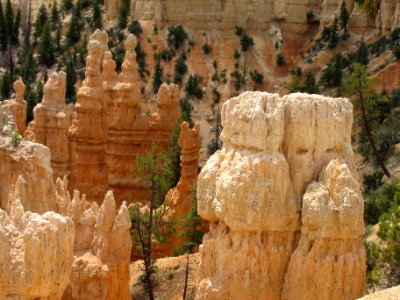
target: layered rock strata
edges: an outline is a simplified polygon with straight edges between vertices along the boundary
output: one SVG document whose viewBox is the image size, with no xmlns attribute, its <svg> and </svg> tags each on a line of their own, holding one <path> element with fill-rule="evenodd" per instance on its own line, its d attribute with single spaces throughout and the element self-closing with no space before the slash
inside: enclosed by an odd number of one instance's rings
<svg viewBox="0 0 400 300">
<path fill-rule="evenodd" d="M 365 254 L 361 239 L 363 232 L 363 203 L 358 184 L 355 179 L 350 134 L 352 123 L 352 105 L 345 99 L 334 99 L 316 95 L 294 94 L 283 97 L 266 93 L 248 92 L 227 101 L 222 108 L 223 131 L 221 137 L 224 147 L 210 158 L 199 176 L 197 193 L 199 214 L 210 223 L 210 232 L 205 235 L 201 249 L 201 259 L 197 299 L 353 299 L 362 295 L 365 272 Z"/>
<path fill-rule="evenodd" d="M 9 214 L 0 209 L 0 253 L 1 261 L 0 284 L 0 299 L 50 299 L 54 300 L 61 299 L 63 291 L 69 283 L 73 260 L 74 226 L 70 218 L 62 216 L 53 212 L 47 212 L 42 215 L 28 211 L 25 212 L 20 200 L 22 191 L 17 187 L 10 209 Z"/>
<path fill-rule="evenodd" d="M 70 156 L 70 149 L 68 134 L 68 130 L 71 124 L 72 116 L 72 106 L 65 104 L 66 80 L 66 75 L 63 71 L 58 73 L 54 72 L 50 77 L 44 86 L 44 93 L 42 102 L 35 106 L 33 111 L 34 119 L 30 124 L 26 136 L 33 139 L 33 141 L 43 144 L 50 148 L 51 152 L 51 166 L 54 172 L 55 178 L 62 177 L 69 174 Z"/>
</svg>

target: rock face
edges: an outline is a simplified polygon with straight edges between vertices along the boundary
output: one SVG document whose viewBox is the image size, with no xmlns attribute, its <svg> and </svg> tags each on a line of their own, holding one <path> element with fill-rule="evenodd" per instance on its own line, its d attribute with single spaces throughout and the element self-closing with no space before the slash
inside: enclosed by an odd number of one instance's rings
<svg viewBox="0 0 400 300">
<path fill-rule="evenodd" d="M 137 20 L 153 20 L 161 25 L 180 24 L 196 29 L 204 30 L 208 29 L 231 30 L 238 26 L 243 26 L 249 29 L 266 29 L 273 23 L 279 21 L 280 25 L 287 29 L 286 33 L 290 35 L 290 31 L 303 32 L 307 29 L 307 11 L 312 10 L 322 25 L 332 20 L 339 11 L 342 0 L 270 0 L 264 1 L 244 0 L 222 0 L 218 1 L 206 0 L 169 0 L 165 1 L 153 0 L 133 0 L 131 4 L 131 14 Z M 399 14 L 395 12 L 399 5 L 398 0 L 383 0 L 381 4 L 382 8 L 382 24 L 383 30 L 388 31 L 392 30 L 399 25 Z M 374 24 L 354 5 L 353 1 L 346 1 L 352 10 L 352 14 L 350 22 L 350 29 L 359 30 L 374 27 L 378 28 L 380 24 Z M 110 19 L 116 18 L 120 0 L 105 0 L 106 12 Z"/>
<path fill-rule="evenodd" d="M 25 86 L 21 78 L 20 78 L 14 82 L 13 87 L 16 94 L 15 99 L 7 100 L 2 105 L 2 110 L 9 110 L 12 114 L 17 127 L 18 133 L 21 135 L 23 135 L 26 129 L 25 123 L 26 115 L 26 110 L 27 106 L 26 102 L 23 98 L 24 93 L 25 89 Z"/>
<path fill-rule="evenodd" d="M 63 177 L 69 173 L 70 154 L 68 134 L 68 129 L 71 124 L 72 112 L 72 105 L 65 105 L 66 75 L 63 71 L 58 73 L 54 72 L 44 86 L 44 95 L 42 101 L 34 109 L 34 119 L 30 124 L 26 136 L 31 138 L 36 142 L 43 144 L 49 147 L 51 151 L 51 165 L 54 172 L 55 178 L 59 177 Z"/>
<path fill-rule="evenodd" d="M 62 294 L 68 283 L 72 267 L 73 257 L 74 225 L 70 218 L 59 215 L 53 212 L 47 212 L 41 215 L 24 210 L 19 199 L 19 194 L 23 191 L 17 190 L 8 214 L 0 208 L 0 254 L 2 259 L 0 277 L 0 299 L 61 299 Z"/>
<path fill-rule="evenodd" d="M 0 178 L 1 189 L 0 190 L 0 208 L 4 209 L 8 211 L 9 207 L 9 195 L 13 188 L 13 184 L 18 181 L 17 185 L 21 185 L 21 193 L 23 193 L 21 200 L 22 204 L 26 210 L 39 213 L 44 213 L 48 211 L 55 211 L 56 207 L 52 190 L 52 181 L 53 173 L 50 164 L 50 152 L 47 147 L 37 143 L 23 141 L 16 146 L 10 145 L 10 138 L 0 138 L 0 172 L 2 175 Z M 20 175 L 22 178 L 18 179 Z"/>
<path fill-rule="evenodd" d="M 223 131 L 220 138 L 225 146 L 211 157 L 199 175 L 197 192 L 198 210 L 201 216 L 210 222 L 210 232 L 205 235 L 201 249 L 201 259 L 197 299 L 353 299 L 363 294 L 365 270 L 365 254 L 361 239 L 363 232 L 363 203 L 358 184 L 355 180 L 350 134 L 352 123 L 352 105 L 346 99 L 334 99 L 316 95 L 292 94 L 282 98 L 275 94 L 246 92 L 240 96 L 227 101 L 222 108 Z"/>
<path fill-rule="evenodd" d="M 72 201 L 67 190 L 68 183 L 65 177 L 64 181 L 57 179 L 56 186 L 56 198 L 59 211 L 66 215 L 71 217 L 75 225 L 74 262 L 69 285 L 64 294 L 63 299 L 85 300 L 98 299 L 104 300 L 121 299 L 131 299 L 129 287 L 129 271 L 130 257 L 132 244 L 129 230 L 131 226 L 129 213 L 125 203 L 117 210 L 115 201 L 112 192 L 108 192 L 100 209 L 96 202 L 91 203 L 87 202 L 85 196 L 80 197 L 79 192 L 75 191 Z"/>
</svg>

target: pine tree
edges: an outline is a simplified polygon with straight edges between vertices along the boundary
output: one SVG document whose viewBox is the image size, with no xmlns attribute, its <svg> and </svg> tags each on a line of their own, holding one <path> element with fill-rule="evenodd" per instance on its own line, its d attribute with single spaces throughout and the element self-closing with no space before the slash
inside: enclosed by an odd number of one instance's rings
<svg viewBox="0 0 400 300">
<path fill-rule="evenodd" d="M 33 82 L 35 79 L 36 70 L 35 65 L 35 60 L 33 54 L 33 50 L 29 45 L 27 49 L 23 49 L 22 53 L 24 53 L 24 55 L 22 55 L 23 59 L 23 62 L 20 68 L 20 74 L 24 82 Z"/>
<path fill-rule="evenodd" d="M 79 41 L 80 37 L 81 30 L 79 20 L 81 12 L 81 5 L 79 0 L 78 1 L 73 10 L 71 19 L 66 35 L 67 45 L 71 45 Z"/>
<path fill-rule="evenodd" d="M 6 5 L 5 14 L 5 18 L 7 34 L 9 39 L 11 39 L 13 34 L 13 26 L 14 16 L 11 1 L 9 0 L 7 0 Z"/>
<path fill-rule="evenodd" d="M 345 31 L 343 32 L 347 32 L 348 28 L 348 23 L 350 18 L 350 14 L 349 12 L 345 1 L 343 1 L 341 5 L 339 21 L 341 29 Z"/>
<path fill-rule="evenodd" d="M 122 0 L 121 3 L 121 5 L 119 9 L 118 20 L 118 24 L 119 28 L 123 29 L 126 28 L 128 22 L 129 6 L 130 5 L 129 0 Z"/>
<path fill-rule="evenodd" d="M 59 23 L 59 13 L 57 1 L 54 1 L 52 8 L 51 15 L 51 24 L 53 31 L 56 28 Z"/>
<path fill-rule="evenodd" d="M 369 51 L 368 47 L 363 39 L 362 39 L 360 43 L 359 47 L 356 52 L 355 58 L 355 62 L 359 63 L 362 65 L 367 66 L 369 63 Z"/>
<path fill-rule="evenodd" d="M 367 71 L 367 67 L 361 64 L 357 63 L 353 66 L 353 71 L 349 77 L 345 81 L 345 90 L 348 95 L 354 97 L 355 101 L 353 102 L 361 113 L 363 124 L 364 130 L 367 137 L 373 153 L 378 164 L 381 168 L 384 174 L 389 178 L 391 177 L 391 174 L 387 168 L 381 155 L 374 137 L 371 126 L 369 112 L 371 112 L 371 108 L 373 105 L 373 97 L 374 92 L 373 87 L 374 81 L 368 78 Z"/>
<path fill-rule="evenodd" d="M 55 59 L 54 56 L 54 50 L 52 41 L 50 25 L 47 21 L 43 28 L 42 33 L 40 37 L 40 42 L 38 48 L 38 53 L 39 63 L 43 64 L 49 67 L 53 64 Z"/>
<path fill-rule="evenodd" d="M 18 41 L 19 35 L 19 30 L 21 18 L 21 11 L 22 10 L 18 9 L 17 13 L 13 26 L 13 30 L 11 38 L 11 41 L 13 45 L 18 45 L 19 43 L 19 39 Z"/>
<path fill-rule="evenodd" d="M 61 24 L 58 24 L 57 27 L 56 34 L 54 39 L 55 49 L 58 52 L 60 52 L 61 46 Z"/>
<path fill-rule="evenodd" d="M 93 24 L 95 28 L 102 29 L 103 25 L 102 24 L 102 17 L 100 5 L 98 0 L 95 0 L 93 4 Z"/>
<path fill-rule="evenodd" d="M 35 91 L 31 88 L 30 84 L 26 84 L 26 87 L 24 95 L 24 99 L 26 100 L 27 104 L 26 121 L 26 125 L 34 119 L 33 110 L 36 105 L 36 95 Z"/>
<path fill-rule="evenodd" d="M 330 28 L 330 34 L 328 44 L 328 48 L 331 49 L 335 48 L 339 40 L 338 29 L 338 22 L 339 22 L 337 17 L 335 14 L 335 18 L 333 23 L 331 27 Z"/>
<path fill-rule="evenodd" d="M 153 92 L 156 93 L 157 93 L 162 83 L 163 83 L 162 78 L 163 72 L 163 68 L 161 64 L 160 59 L 158 59 L 155 64 L 154 68 L 153 79 Z"/>
<path fill-rule="evenodd" d="M 9 98 L 11 94 L 11 87 L 12 81 L 10 73 L 7 71 L 4 72 L 0 85 L 0 100 L 5 100 Z"/>
<path fill-rule="evenodd" d="M 36 103 L 41 103 L 42 101 L 43 96 L 44 92 L 43 89 L 43 85 L 42 80 L 39 80 L 36 86 L 35 92 L 36 94 Z"/>
<path fill-rule="evenodd" d="M 72 55 L 70 55 L 68 59 L 67 57 L 66 64 L 66 102 L 69 103 L 75 103 L 76 101 L 76 95 L 75 86 L 77 79 L 77 75 L 75 71 L 74 65 L 74 61 Z"/>
<path fill-rule="evenodd" d="M 37 15 L 36 20 L 34 24 L 35 31 L 34 36 L 34 45 L 36 45 L 37 41 L 37 39 L 41 36 L 43 28 L 46 23 L 48 19 L 48 16 L 46 8 L 44 4 L 42 4 Z"/>
<path fill-rule="evenodd" d="M 63 0 L 62 3 L 62 9 L 65 11 L 67 11 L 73 8 L 73 1 L 71 0 Z"/>
<path fill-rule="evenodd" d="M 4 51 L 7 49 L 8 37 L 6 23 L 6 21 L 4 17 L 2 2 L 0 2 L 0 51 Z"/>
<path fill-rule="evenodd" d="M 304 92 L 308 93 L 309 94 L 319 94 L 319 88 L 317 83 L 316 82 L 315 73 L 311 72 L 307 72 L 306 75 L 304 83 Z"/>
</svg>

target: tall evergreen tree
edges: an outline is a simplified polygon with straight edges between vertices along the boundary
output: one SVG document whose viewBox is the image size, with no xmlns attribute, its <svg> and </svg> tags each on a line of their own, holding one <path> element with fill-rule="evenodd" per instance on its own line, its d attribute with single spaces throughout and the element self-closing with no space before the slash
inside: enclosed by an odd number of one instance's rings
<svg viewBox="0 0 400 300">
<path fill-rule="evenodd" d="M 11 1 L 9 0 L 7 0 L 6 4 L 5 15 L 6 28 L 9 40 L 11 38 L 13 34 L 13 26 L 14 16 Z"/>
<path fill-rule="evenodd" d="M 95 28 L 102 29 L 103 25 L 102 24 L 102 18 L 100 5 L 98 0 L 95 0 L 93 4 L 93 24 Z"/>
<path fill-rule="evenodd" d="M 130 2 L 129 0 L 122 0 L 121 3 L 121 5 L 119 9 L 118 20 L 118 26 L 122 29 L 126 28 L 128 22 L 128 18 Z"/>
<path fill-rule="evenodd" d="M 341 29 L 345 31 L 343 32 L 347 32 L 348 28 L 348 23 L 350 18 L 350 14 L 345 1 L 343 1 L 341 5 L 339 21 Z"/>
<path fill-rule="evenodd" d="M 42 32 L 44 26 L 48 20 L 48 14 L 46 8 L 44 4 L 43 3 L 39 9 L 34 25 L 35 30 L 34 37 L 34 42 L 35 46 L 37 42 L 37 39 L 41 36 Z"/>
<path fill-rule="evenodd" d="M 63 0 L 62 3 L 62 9 L 65 11 L 67 11 L 73 8 L 73 1 L 71 0 Z"/>
<path fill-rule="evenodd" d="M 24 95 L 24 99 L 25 99 L 27 103 L 26 120 L 26 125 L 34 119 L 33 110 L 36 105 L 36 95 L 35 91 L 31 88 L 30 84 L 26 84 L 26 87 Z"/>
<path fill-rule="evenodd" d="M 356 52 L 355 59 L 356 62 L 361 64 L 362 65 L 367 66 L 369 63 L 369 51 L 368 47 L 363 39 L 362 39 L 360 43 L 359 47 Z"/>
<path fill-rule="evenodd" d="M 51 24 L 53 31 L 56 28 L 59 23 L 59 13 L 57 0 L 56 2 L 55 0 L 52 6 L 51 17 Z"/>
<path fill-rule="evenodd" d="M 8 37 L 6 23 L 4 16 L 2 3 L 0 1 L 0 51 L 4 51 L 7 49 Z"/>
<path fill-rule="evenodd" d="M 42 80 L 39 80 L 36 86 L 35 93 L 36 93 L 35 97 L 36 101 L 36 103 L 41 103 L 42 101 L 43 96 L 44 92 L 44 88 L 43 85 Z"/>
<path fill-rule="evenodd" d="M 75 86 L 77 79 L 77 75 L 75 71 L 74 64 L 74 60 L 71 54 L 68 59 L 67 57 L 66 64 L 66 102 L 69 103 L 75 103 L 76 101 L 76 93 Z"/>
<path fill-rule="evenodd" d="M 35 60 L 33 54 L 33 50 L 31 46 L 29 45 L 27 49 L 23 49 L 22 53 L 24 53 L 23 58 L 23 60 L 20 69 L 20 74 L 24 82 L 33 82 L 35 79 L 36 70 L 35 65 Z"/>
<path fill-rule="evenodd" d="M 22 10 L 18 9 L 16 17 L 14 21 L 12 34 L 11 39 L 12 44 L 17 45 L 19 44 L 18 37 L 19 39 L 19 30 L 21 18 L 21 11 Z"/>
<path fill-rule="evenodd" d="M 5 72 L 0 83 L 0 100 L 5 100 L 9 98 L 11 94 L 11 87 L 12 81 L 10 73 L 7 71 L 5 71 Z"/>
<path fill-rule="evenodd" d="M 38 48 L 38 52 L 39 62 L 49 67 L 54 63 L 54 50 L 52 42 L 51 31 L 49 22 L 45 22 L 47 23 L 44 25 L 40 39 L 40 42 Z"/>
<path fill-rule="evenodd" d="M 68 45 L 71 45 L 79 41 L 81 32 L 80 23 L 81 5 L 79 0 L 78 0 L 73 10 L 71 20 L 68 27 L 66 35 L 66 40 Z"/>
<path fill-rule="evenodd" d="M 61 24 L 58 24 L 57 27 L 55 38 L 54 37 L 55 50 L 59 52 L 61 48 Z"/>
<path fill-rule="evenodd" d="M 161 64 L 160 59 L 157 59 L 157 60 L 154 67 L 153 80 L 153 92 L 156 93 L 157 93 L 163 81 L 162 80 L 163 68 Z"/>
</svg>

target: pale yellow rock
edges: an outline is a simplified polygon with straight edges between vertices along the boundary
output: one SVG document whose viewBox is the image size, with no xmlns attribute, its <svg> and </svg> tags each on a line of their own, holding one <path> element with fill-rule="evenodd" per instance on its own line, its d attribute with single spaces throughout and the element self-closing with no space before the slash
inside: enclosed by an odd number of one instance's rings
<svg viewBox="0 0 400 300">
<path fill-rule="evenodd" d="M 0 193 L 0 207 L 8 212 L 9 208 L 8 202 L 9 200 L 9 194 L 13 192 L 13 186 L 17 181 L 18 177 L 22 176 L 19 182 L 21 192 L 23 195 L 21 202 L 25 209 L 33 212 L 42 213 L 56 210 L 56 203 L 53 192 L 52 180 L 53 174 L 50 164 L 50 149 L 43 145 L 37 143 L 22 141 L 16 146 L 10 145 L 10 138 L 0 138 L 0 168 L 1 172 L 0 181 L 1 186 Z"/>
<path fill-rule="evenodd" d="M 375 292 L 358 299 L 359 300 L 397 300 L 399 299 L 400 291 L 400 286 L 395 286 L 397 287 L 394 287 Z"/>
<path fill-rule="evenodd" d="M 0 298 L 20 300 L 42 299 L 53 300 L 61 299 L 64 290 L 67 286 L 72 269 L 73 255 L 74 227 L 71 219 L 52 212 L 47 212 L 41 215 L 24 210 L 19 199 L 15 199 L 10 208 L 10 215 L 0 209 L 0 255 L 1 259 L 0 270 Z"/>
<path fill-rule="evenodd" d="M 210 232 L 205 235 L 200 251 L 201 259 L 198 288 L 196 299 L 228 299 L 232 300 L 263 299 L 275 300 L 282 299 L 353 299 L 362 295 L 365 272 L 365 252 L 361 243 L 363 232 L 363 200 L 355 177 L 350 135 L 352 124 L 352 105 L 347 99 L 301 94 L 292 94 L 282 98 L 277 95 L 258 92 L 247 92 L 226 102 L 222 110 L 222 133 L 223 149 L 215 153 L 207 162 L 199 176 L 197 194 L 199 214 L 210 222 Z"/>
</svg>

